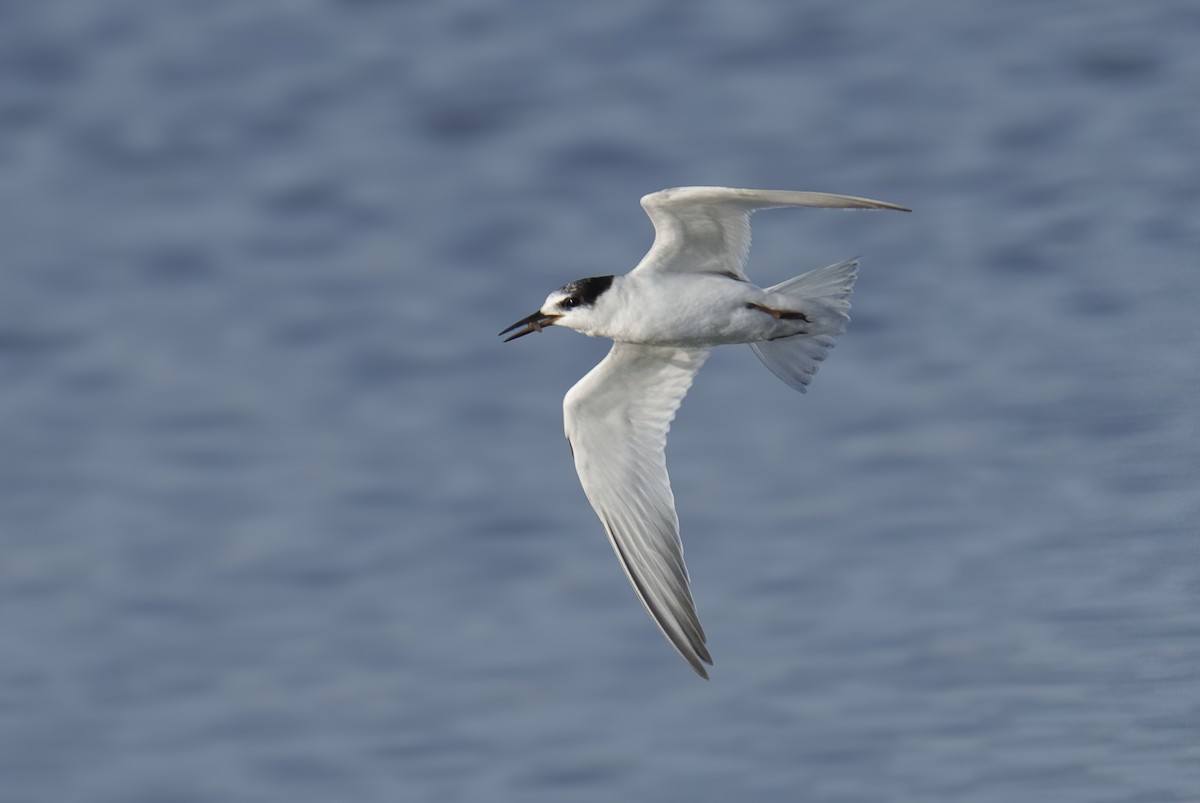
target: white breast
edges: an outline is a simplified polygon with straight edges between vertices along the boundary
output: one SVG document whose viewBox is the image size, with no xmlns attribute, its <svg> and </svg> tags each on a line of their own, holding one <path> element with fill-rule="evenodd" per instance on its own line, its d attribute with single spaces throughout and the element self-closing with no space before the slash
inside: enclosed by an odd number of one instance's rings
<svg viewBox="0 0 1200 803">
<path fill-rule="evenodd" d="M 753 342 L 777 336 L 778 321 L 749 307 L 749 303 L 764 304 L 766 294 L 753 284 L 714 274 L 656 274 L 641 276 L 635 274 L 618 278 L 611 291 L 602 296 L 596 312 L 603 313 L 593 334 L 622 342 L 691 348 L 724 344 Z"/>
</svg>

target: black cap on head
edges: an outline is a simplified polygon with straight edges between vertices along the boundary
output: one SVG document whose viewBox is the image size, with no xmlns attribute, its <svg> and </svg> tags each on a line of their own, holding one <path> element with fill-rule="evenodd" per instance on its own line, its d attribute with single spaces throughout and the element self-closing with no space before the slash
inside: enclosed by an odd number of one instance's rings
<svg viewBox="0 0 1200 803">
<path fill-rule="evenodd" d="M 607 275 L 581 279 L 563 286 L 560 291 L 568 297 L 576 301 L 576 305 L 590 306 L 594 304 L 597 298 L 610 288 L 614 279 L 614 275 Z"/>
</svg>

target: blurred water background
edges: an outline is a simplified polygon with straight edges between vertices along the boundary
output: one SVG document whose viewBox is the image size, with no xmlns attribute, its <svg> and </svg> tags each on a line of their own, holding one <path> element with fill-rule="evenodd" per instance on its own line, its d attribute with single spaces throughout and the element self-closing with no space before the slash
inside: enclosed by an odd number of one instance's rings
<svg viewBox="0 0 1200 803">
<path fill-rule="evenodd" d="M 1198 801 L 1200 794 L 1200 9 L 1193 0 L 1059 2 L 619 0 L 591 4 L 486 2 L 64 0 L 0 4 L 0 802 L 195 803 L 203 801 Z M 631 268 L 653 237 L 636 199 L 684 183 L 807 189 L 871 196 L 912 206 L 913 215 L 786 210 L 759 214 L 749 274 L 764 285 L 855 254 L 864 257 L 851 328 L 804 397 L 775 380 L 744 347 L 717 350 L 679 412 L 669 453 L 695 591 L 717 666 L 705 684 L 671 651 L 636 601 L 578 487 L 561 429 L 561 394 L 603 355 L 608 344 L 557 331 L 503 346 L 494 334 L 567 280 Z"/>
</svg>

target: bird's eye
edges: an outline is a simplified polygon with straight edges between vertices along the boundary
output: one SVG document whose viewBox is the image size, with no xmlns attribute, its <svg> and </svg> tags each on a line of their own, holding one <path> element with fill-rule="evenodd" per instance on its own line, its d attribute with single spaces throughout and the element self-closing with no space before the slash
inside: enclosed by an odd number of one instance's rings
<svg viewBox="0 0 1200 803">
<path fill-rule="evenodd" d="M 578 297 L 573 296 L 564 299 L 559 303 L 560 308 L 567 309 L 573 308 L 579 305 L 580 301 Z"/>
</svg>

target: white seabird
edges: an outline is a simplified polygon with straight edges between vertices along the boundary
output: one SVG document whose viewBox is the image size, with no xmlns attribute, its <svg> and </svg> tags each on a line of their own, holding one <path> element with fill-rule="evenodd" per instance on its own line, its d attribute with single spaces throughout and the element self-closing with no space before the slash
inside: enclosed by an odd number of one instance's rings
<svg viewBox="0 0 1200 803">
<path fill-rule="evenodd" d="M 502 331 L 512 340 L 554 324 L 615 341 L 607 356 L 567 392 L 564 401 L 565 428 L 580 482 L 637 594 L 668 640 L 703 678 L 709 677 L 704 665 L 712 663 L 690 590 L 664 452 L 670 422 L 713 345 L 746 343 L 776 376 L 802 393 L 845 326 L 858 260 L 847 260 L 763 289 L 751 284 L 743 270 L 750 247 L 750 214 L 759 209 L 790 206 L 911 211 L 902 206 L 870 199 L 826 193 L 683 186 L 650 194 L 640 199 L 656 230 L 652 248 L 628 275 L 591 277 L 572 282 L 551 293 L 538 311 Z"/>
</svg>

